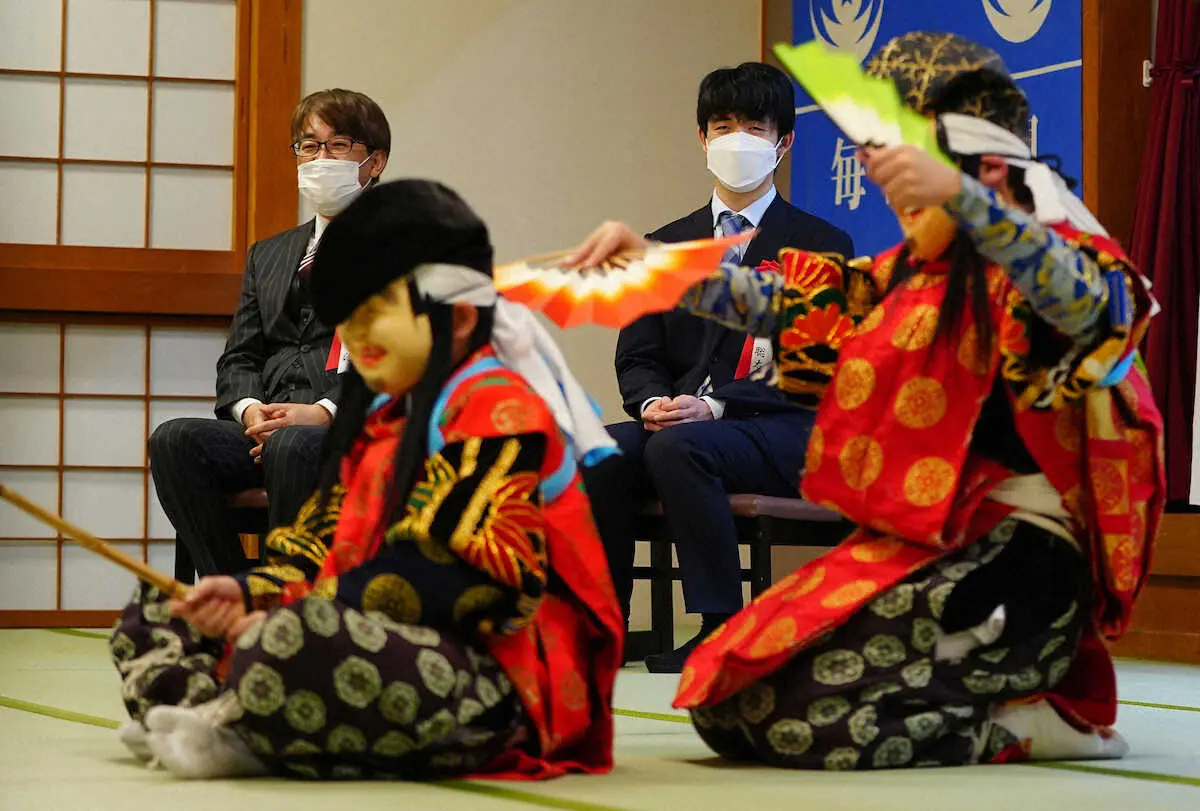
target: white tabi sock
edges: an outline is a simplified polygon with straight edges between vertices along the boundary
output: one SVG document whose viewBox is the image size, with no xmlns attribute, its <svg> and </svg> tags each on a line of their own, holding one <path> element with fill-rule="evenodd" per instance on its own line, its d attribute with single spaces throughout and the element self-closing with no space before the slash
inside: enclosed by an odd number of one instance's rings
<svg viewBox="0 0 1200 811">
<path fill-rule="evenodd" d="M 257 776 L 268 774 L 267 768 L 249 749 L 243 740 L 228 726 L 214 724 L 201 708 L 185 708 L 162 706 L 151 710 L 146 714 L 147 742 L 152 755 L 174 776 L 187 779 L 203 779 Z"/>
<path fill-rule="evenodd" d="M 1077 760 L 1120 759 L 1126 755 L 1129 748 L 1124 738 L 1110 727 L 1088 732 L 1080 731 L 1065 721 L 1048 701 L 1044 699 L 1031 704 L 1011 704 L 998 707 L 992 711 L 992 720 L 1022 741 L 1029 741 L 1029 755 L 1031 760 Z"/>
<path fill-rule="evenodd" d="M 132 721 L 122 725 L 118 730 L 118 734 L 121 741 L 132 754 L 140 761 L 150 761 L 153 756 L 148 744 L 146 731 L 140 722 Z"/>
</svg>

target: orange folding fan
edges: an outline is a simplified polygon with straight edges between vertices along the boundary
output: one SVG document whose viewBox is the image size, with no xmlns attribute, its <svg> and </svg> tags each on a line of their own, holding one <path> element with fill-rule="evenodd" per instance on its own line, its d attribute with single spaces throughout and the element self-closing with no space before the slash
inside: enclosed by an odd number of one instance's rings
<svg viewBox="0 0 1200 811">
<path fill-rule="evenodd" d="M 565 251 L 526 259 L 497 266 L 494 270 L 494 285 L 504 297 L 541 312 L 562 328 L 591 324 L 620 329 L 643 315 L 673 309 L 689 287 L 713 274 L 730 247 L 750 239 L 754 232 L 747 231 L 732 237 L 653 245 L 645 249 L 617 254 L 595 269 L 562 267 L 561 260 L 571 252 Z"/>
</svg>

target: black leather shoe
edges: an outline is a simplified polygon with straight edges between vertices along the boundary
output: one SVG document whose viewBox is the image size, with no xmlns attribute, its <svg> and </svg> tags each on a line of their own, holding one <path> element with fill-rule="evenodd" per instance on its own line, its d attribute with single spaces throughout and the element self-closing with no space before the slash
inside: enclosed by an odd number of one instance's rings
<svg viewBox="0 0 1200 811">
<path fill-rule="evenodd" d="M 705 632 L 701 632 L 680 647 L 672 651 L 647 656 L 644 660 L 649 673 L 681 673 L 686 660 L 690 655 L 709 634 Z"/>
<path fill-rule="evenodd" d="M 627 631 L 625 638 L 623 664 L 639 663 L 645 660 L 647 656 L 652 655 L 659 651 L 658 644 L 658 634 L 648 630 L 641 630 L 637 631 Z"/>
</svg>

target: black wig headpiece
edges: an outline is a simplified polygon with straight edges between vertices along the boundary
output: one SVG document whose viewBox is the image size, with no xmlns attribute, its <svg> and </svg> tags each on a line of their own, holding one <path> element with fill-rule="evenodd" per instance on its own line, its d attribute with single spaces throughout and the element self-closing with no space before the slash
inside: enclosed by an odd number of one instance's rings
<svg viewBox="0 0 1200 811">
<path fill-rule="evenodd" d="M 347 319 L 360 304 L 387 288 L 395 280 L 411 276 L 421 264 L 454 264 L 491 274 L 493 251 L 485 224 L 453 190 L 431 180 L 402 180 L 382 184 L 365 192 L 325 227 L 315 258 L 310 283 L 316 315 L 326 324 L 337 324 Z M 394 466 L 389 502 L 389 514 L 400 508 L 424 455 L 428 424 L 436 397 L 453 371 L 451 332 L 452 306 L 419 300 L 414 294 L 414 310 L 430 317 L 433 343 L 425 374 L 404 402 L 390 407 L 406 409 L 407 421 Z M 323 502 L 338 479 L 340 463 L 363 428 L 373 396 L 353 367 L 342 373 L 342 393 L 337 414 L 323 448 L 319 487 Z M 472 339 L 472 349 L 488 344 L 491 331 L 490 311 L 480 311 L 479 324 Z"/>
<path fill-rule="evenodd" d="M 491 275 L 493 252 L 486 225 L 454 191 L 439 183 L 426 180 L 400 180 L 379 185 L 361 195 L 324 229 L 311 274 L 311 288 L 317 315 L 326 325 L 343 322 L 358 306 L 397 279 L 409 275 L 420 265 L 438 263 L 463 265 Z"/>
</svg>

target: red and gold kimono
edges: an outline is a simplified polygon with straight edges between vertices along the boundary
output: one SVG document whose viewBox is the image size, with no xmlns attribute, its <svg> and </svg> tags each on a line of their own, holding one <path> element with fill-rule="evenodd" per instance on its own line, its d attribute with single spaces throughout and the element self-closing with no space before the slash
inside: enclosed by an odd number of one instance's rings
<svg viewBox="0 0 1200 811">
<path fill-rule="evenodd" d="M 992 345 L 985 353 L 969 303 L 960 321 L 938 332 L 950 265 L 946 259 L 899 266 L 898 250 L 855 262 L 787 250 L 778 275 L 729 267 L 690 292 L 683 307 L 775 341 L 780 386 L 802 401 L 821 401 L 801 487 L 806 497 L 841 512 L 860 526 L 843 544 L 781 580 L 700 645 L 684 667 L 675 706 L 691 710 L 700 734 L 721 754 L 801 768 L 864 768 L 961 763 L 1012 757 L 1016 740 L 988 720 L 1003 702 L 1047 699 L 1080 728 L 1109 726 L 1116 717 L 1115 676 L 1103 641 L 1121 635 L 1148 570 L 1150 551 L 1163 505 L 1161 420 L 1135 353 L 1153 307 L 1143 282 L 1115 242 L 1061 225 L 1050 229 L 999 202 L 981 185 L 965 177 L 963 193 L 947 207 L 985 262 Z"/>
<path fill-rule="evenodd" d="M 230 725 L 269 768 L 309 778 L 430 778 L 460 775 L 539 779 L 575 772 L 606 772 L 612 767 L 612 689 L 621 658 L 623 623 L 570 444 L 533 388 L 485 347 L 466 360 L 444 388 L 428 426 L 428 456 L 401 509 L 387 503 L 394 460 L 405 422 L 399 403 L 381 398 L 342 467 L 341 480 L 324 505 L 314 495 L 292 526 L 275 529 L 266 540 L 265 565 L 239 576 L 249 606 L 268 612 L 265 620 L 244 632 L 217 670 L 222 643 L 199 638 L 180 620 L 168 617 L 162 597 L 143 591 L 126 612 L 114 641 L 114 654 L 124 666 L 127 704 L 136 719 L 156 704 L 197 705 L 232 692 L 240 709 Z M 154 651 L 166 645 L 180 653 L 168 662 Z"/>
</svg>

